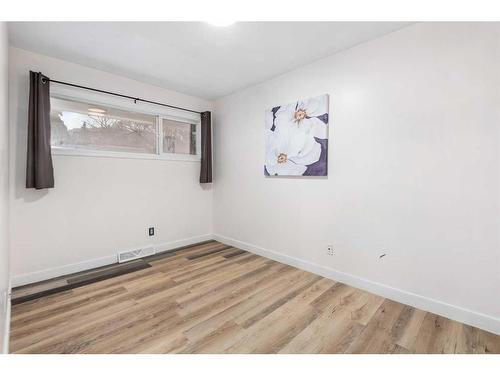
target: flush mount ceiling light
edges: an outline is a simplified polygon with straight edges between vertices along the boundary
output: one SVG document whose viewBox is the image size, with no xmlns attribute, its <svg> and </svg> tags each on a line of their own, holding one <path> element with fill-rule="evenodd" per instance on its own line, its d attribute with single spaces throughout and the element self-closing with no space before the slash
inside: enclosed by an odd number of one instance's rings
<svg viewBox="0 0 500 375">
<path fill-rule="evenodd" d="M 214 20 L 208 21 L 208 23 L 214 26 L 219 27 L 226 27 L 231 25 L 235 23 L 236 22 L 232 20 L 222 19 L 216 19 Z"/>
<path fill-rule="evenodd" d="M 88 112 L 96 113 L 101 114 L 106 113 L 106 110 L 105 110 L 98 108 L 88 108 Z"/>
</svg>

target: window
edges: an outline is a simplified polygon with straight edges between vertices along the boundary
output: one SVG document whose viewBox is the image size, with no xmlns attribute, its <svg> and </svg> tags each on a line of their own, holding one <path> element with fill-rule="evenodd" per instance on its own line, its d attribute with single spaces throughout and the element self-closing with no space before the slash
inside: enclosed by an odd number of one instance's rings
<svg viewBox="0 0 500 375">
<path fill-rule="evenodd" d="M 174 117 L 168 117 L 164 114 L 151 114 L 138 112 L 134 110 L 120 109 L 104 105 L 53 96 L 51 100 L 51 143 L 54 154 L 88 155 L 93 156 L 139 157 L 165 159 L 188 160 L 199 160 L 198 122 L 188 119 L 181 119 Z"/>
<path fill-rule="evenodd" d="M 167 119 L 162 119 L 163 153 L 186 154 L 197 155 L 196 144 L 197 146 L 196 137 L 196 126 L 193 124 L 184 123 Z"/>
</svg>

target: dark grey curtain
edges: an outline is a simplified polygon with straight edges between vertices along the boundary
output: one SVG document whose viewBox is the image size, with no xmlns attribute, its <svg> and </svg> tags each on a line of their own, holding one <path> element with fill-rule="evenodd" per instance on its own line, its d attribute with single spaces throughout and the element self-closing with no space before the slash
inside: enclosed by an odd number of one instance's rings
<svg viewBox="0 0 500 375">
<path fill-rule="evenodd" d="M 54 187 L 54 179 L 50 139 L 51 135 L 50 122 L 50 97 L 49 82 L 47 78 L 40 73 L 30 71 L 30 81 L 29 104 L 28 127 L 26 188 L 30 188 L 41 189 Z"/>
<path fill-rule="evenodd" d="M 201 113 L 201 162 L 200 179 L 200 183 L 212 183 L 212 143 L 211 120 L 211 111 L 206 111 Z"/>
</svg>

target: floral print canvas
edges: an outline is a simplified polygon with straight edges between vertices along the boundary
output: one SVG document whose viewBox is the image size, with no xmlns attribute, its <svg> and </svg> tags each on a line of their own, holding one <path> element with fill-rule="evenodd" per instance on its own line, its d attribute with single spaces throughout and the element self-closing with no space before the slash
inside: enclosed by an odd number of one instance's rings
<svg viewBox="0 0 500 375">
<path fill-rule="evenodd" d="M 286 105 L 274 107 L 266 111 L 266 130 L 266 151 L 264 172 L 266 176 L 327 176 L 328 130 L 328 94 L 300 101 Z"/>
</svg>

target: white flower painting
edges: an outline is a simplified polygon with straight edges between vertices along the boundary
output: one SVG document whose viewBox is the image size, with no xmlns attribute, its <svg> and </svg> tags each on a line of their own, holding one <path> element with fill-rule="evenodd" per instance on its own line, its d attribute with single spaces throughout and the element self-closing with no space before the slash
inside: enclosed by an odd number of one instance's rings
<svg viewBox="0 0 500 375">
<path fill-rule="evenodd" d="M 328 94 L 292 103 L 287 105 L 274 107 L 266 111 L 266 155 L 264 173 L 268 176 L 327 176 L 328 126 Z"/>
</svg>

